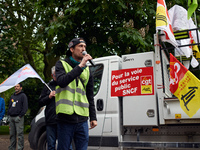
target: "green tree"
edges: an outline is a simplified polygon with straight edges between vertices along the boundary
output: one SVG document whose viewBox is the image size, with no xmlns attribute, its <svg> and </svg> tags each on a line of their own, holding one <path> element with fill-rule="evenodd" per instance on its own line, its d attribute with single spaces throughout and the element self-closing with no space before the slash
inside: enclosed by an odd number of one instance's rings
<svg viewBox="0 0 200 150">
<path fill-rule="evenodd" d="M 52 52 L 52 42 L 54 37 L 46 36 L 42 26 L 48 23 L 52 18 L 48 17 L 46 18 L 44 17 L 45 11 L 38 11 L 37 2 L 33 0 L 23 1 L 9 0 L 1 1 L 0 4 L 1 19 L 0 21 L 2 25 L 1 28 L 1 36 L 4 42 L 8 37 L 7 42 L 2 43 L 2 47 L 7 50 L 6 55 L 3 55 L 3 59 L 7 55 L 12 56 L 8 53 L 15 55 L 11 59 L 12 64 L 14 62 L 16 67 L 20 67 L 25 64 L 29 64 L 43 77 L 47 80 L 51 79 L 50 73 L 50 69 L 55 63 L 58 59 Z M 16 42 L 9 43 L 8 39 Z M 8 59 L 4 59 L 4 63 L 5 65 Z M 9 72 L 5 72 L 2 74 L 9 74 Z M 9 44 L 8 47 L 4 45 Z M 1 54 L 3 50 L 1 48 Z"/>
<path fill-rule="evenodd" d="M 39 11 L 37 5 L 37 1 L 31 0 L 23 1 L 12 0 L 0 1 L 0 56 L 0 69 L 1 79 L 0 81 L 4 81 L 5 79 L 24 65 L 29 63 L 38 73 L 46 82 L 50 80 L 51 76 L 50 69 L 55 63 L 58 60 L 59 56 L 57 57 L 53 54 L 52 50 L 53 44 L 53 36 L 47 36 L 44 29 L 46 28 L 42 26 L 48 25 L 51 19 L 53 19 L 50 14 L 54 14 L 54 9 L 48 10 L 49 8 Z M 42 86 L 41 81 L 37 80 L 32 80 L 28 79 L 24 81 L 25 85 L 24 89 L 29 99 L 30 115 L 33 117 L 38 109 L 38 105 L 32 105 L 37 104 L 37 100 L 40 94 Z M 5 91 L 5 96 L 8 101 L 9 98 L 14 91 L 9 93 Z"/>
<path fill-rule="evenodd" d="M 137 0 L 133 1 L 121 0 L 112 1 L 100 0 L 92 0 L 88 1 L 83 0 L 69 1 L 56 1 L 52 0 L 51 3 L 45 3 L 45 0 L 40 2 L 47 7 L 53 4 L 60 6 L 57 14 L 55 14 L 55 19 L 51 23 L 46 29 L 48 31 L 48 35 L 56 35 L 57 40 L 58 44 L 63 43 L 77 36 L 84 37 L 87 43 L 87 50 L 93 57 L 97 57 L 117 54 L 119 55 L 123 54 L 150 51 L 154 50 L 153 41 L 153 35 L 155 32 L 155 14 L 156 6 L 157 2 L 152 0 L 143 0 L 145 1 Z M 177 1 L 168 1 L 169 8 L 175 4 L 178 4 L 186 7 L 186 2 L 182 0 Z M 59 47 L 55 45 L 56 50 Z"/>
</svg>

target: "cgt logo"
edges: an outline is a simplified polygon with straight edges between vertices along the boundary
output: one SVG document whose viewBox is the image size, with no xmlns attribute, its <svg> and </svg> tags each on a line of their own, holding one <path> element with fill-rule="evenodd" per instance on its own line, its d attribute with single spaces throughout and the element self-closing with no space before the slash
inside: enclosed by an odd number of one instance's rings
<svg viewBox="0 0 200 150">
<path fill-rule="evenodd" d="M 151 90 L 153 89 L 152 86 L 152 76 L 142 76 L 141 79 L 141 94 L 152 94 L 153 91 Z"/>
<path fill-rule="evenodd" d="M 144 85 L 152 85 L 152 77 L 150 76 L 142 76 L 141 79 L 141 84 Z"/>
</svg>

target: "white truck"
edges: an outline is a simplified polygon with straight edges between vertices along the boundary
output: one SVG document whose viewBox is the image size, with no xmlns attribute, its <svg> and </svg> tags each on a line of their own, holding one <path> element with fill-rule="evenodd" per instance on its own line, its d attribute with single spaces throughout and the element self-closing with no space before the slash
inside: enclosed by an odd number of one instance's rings
<svg viewBox="0 0 200 150">
<path fill-rule="evenodd" d="M 165 52 L 166 51 L 160 49 L 157 34 L 155 34 L 154 37 L 155 51 L 140 53 L 117 56 L 110 56 L 94 59 L 95 66 L 90 66 L 93 71 L 94 81 L 94 89 L 96 109 L 97 112 L 98 126 L 89 131 L 89 149 L 130 149 L 153 149 L 158 150 L 179 149 L 200 149 L 200 110 L 190 119 L 180 107 L 179 100 L 173 96 L 169 89 L 169 58 Z M 36 133 L 32 129 L 36 129 L 37 122 L 40 122 L 41 117 L 36 116 L 36 118 L 32 123 L 32 128 L 29 136 L 30 145 L 34 145 L 31 141 Z M 35 143 L 41 143 L 38 135 Z M 37 144 L 34 149 L 39 148 Z"/>
</svg>

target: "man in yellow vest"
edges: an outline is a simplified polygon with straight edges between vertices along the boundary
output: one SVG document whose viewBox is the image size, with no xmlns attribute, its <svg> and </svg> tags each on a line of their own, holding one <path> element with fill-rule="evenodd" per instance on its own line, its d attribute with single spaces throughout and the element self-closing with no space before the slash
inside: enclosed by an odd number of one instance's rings
<svg viewBox="0 0 200 150">
<path fill-rule="evenodd" d="M 69 49 L 66 54 L 69 57 L 64 60 L 59 60 L 56 64 L 56 75 L 58 87 L 57 85 L 56 90 L 56 107 L 58 134 L 58 150 L 68 150 L 73 139 L 75 144 L 76 150 L 87 150 L 89 137 L 88 116 L 90 120 L 90 129 L 94 128 L 97 124 L 96 114 L 93 95 L 93 78 L 91 73 L 89 69 L 90 68 L 86 66 L 86 62 L 93 58 L 88 54 L 83 55 L 82 52 L 86 50 L 86 42 L 81 38 L 75 38 L 70 41 L 69 46 L 68 44 Z"/>
</svg>

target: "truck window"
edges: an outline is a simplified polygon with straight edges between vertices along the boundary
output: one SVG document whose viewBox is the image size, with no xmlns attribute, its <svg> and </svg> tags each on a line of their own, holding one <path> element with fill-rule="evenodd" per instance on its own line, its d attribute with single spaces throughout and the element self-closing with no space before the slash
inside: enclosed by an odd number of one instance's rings
<svg viewBox="0 0 200 150">
<path fill-rule="evenodd" d="M 103 72 L 103 68 L 104 68 L 103 64 L 97 64 L 99 65 L 91 66 L 90 67 L 90 68 L 92 72 L 94 80 L 94 96 L 97 94 L 101 84 L 101 81 Z"/>
</svg>

